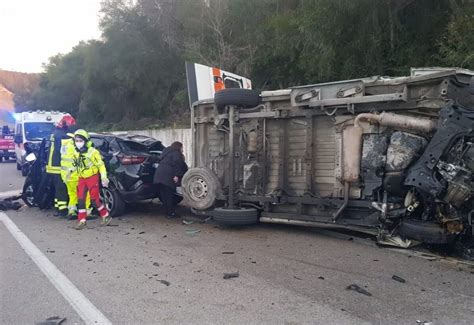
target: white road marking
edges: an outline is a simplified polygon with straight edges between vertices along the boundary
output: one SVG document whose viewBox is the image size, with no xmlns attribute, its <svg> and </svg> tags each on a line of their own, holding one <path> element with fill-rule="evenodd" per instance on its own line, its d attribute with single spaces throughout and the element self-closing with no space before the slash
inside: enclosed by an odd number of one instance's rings
<svg viewBox="0 0 474 325">
<path fill-rule="evenodd" d="M 12 235 L 48 279 L 69 303 L 83 320 L 87 324 L 112 324 L 101 311 L 99 311 L 77 287 L 31 242 L 31 241 L 16 225 L 5 213 L 0 212 L 0 219 Z"/>
</svg>

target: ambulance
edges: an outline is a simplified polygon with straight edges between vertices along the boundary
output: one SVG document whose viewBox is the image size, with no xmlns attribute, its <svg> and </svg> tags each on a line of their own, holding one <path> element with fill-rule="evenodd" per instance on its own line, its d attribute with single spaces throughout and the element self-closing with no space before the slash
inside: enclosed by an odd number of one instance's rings
<svg viewBox="0 0 474 325">
<path fill-rule="evenodd" d="M 44 138 L 49 139 L 56 125 L 67 113 L 56 111 L 42 111 L 38 110 L 36 111 L 29 111 L 15 114 L 15 133 L 14 137 L 15 147 L 15 151 L 17 159 L 17 169 L 22 171 L 23 176 L 26 176 L 27 172 L 23 166 L 25 163 L 25 156 L 36 149 Z"/>
<path fill-rule="evenodd" d="M 215 93 L 221 90 L 234 88 L 241 89 L 252 89 L 252 83 L 250 79 L 241 76 L 230 72 L 225 71 L 217 67 L 211 67 L 196 63 L 186 62 L 186 70 L 189 100 L 191 105 L 197 101 L 214 98 Z"/>
</svg>

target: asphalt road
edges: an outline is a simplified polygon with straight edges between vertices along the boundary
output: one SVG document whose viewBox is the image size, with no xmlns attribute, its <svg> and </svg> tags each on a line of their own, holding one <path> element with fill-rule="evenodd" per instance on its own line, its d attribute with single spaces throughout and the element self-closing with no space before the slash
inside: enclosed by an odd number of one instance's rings
<svg viewBox="0 0 474 325">
<path fill-rule="evenodd" d="M 237 229 L 222 229 L 211 223 L 182 224 L 181 220 L 166 220 L 158 204 L 147 202 L 129 207 L 126 215 L 113 220 L 112 227 L 100 228 L 97 220 L 90 221 L 88 230 L 78 231 L 73 229 L 73 222 L 57 219 L 51 212 L 25 207 L 18 211 L 7 211 L 8 217 L 105 317 L 115 324 L 191 323 L 200 324 L 218 323 L 235 324 L 248 323 L 307 324 L 415 324 L 419 321 L 428 321 L 434 324 L 472 324 L 474 319 L 474 269 L 473 265 L 452 263 L 442 259 L 423 258 L 422 254 L 415 255 L 408 251 L 398 252 L 377 247 L 371 240 L 350 237 L 320 230 L 276 225 L 266 225 Z M 33 324 L 52 316 L 68 317 L 64 324 L 83 324 L 82 318 L 26 253 L 1 221 L 0 224 L 0 324 Z M 0 192 L 19 189 L 23 180 L 13 164 L 0 164 Z M 373 295 L 367 296 L 345 288 L 356 283 Z M 240 277 L 224 280 L 223 273 L 239 271 Z M 392 275 L 401 276 L 407 283 L 393 281 Z"/>
</svg>

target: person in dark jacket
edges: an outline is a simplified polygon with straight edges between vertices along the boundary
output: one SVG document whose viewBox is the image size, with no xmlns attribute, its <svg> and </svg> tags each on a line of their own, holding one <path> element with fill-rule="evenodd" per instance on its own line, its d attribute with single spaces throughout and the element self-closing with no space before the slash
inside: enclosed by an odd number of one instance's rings
<svg viewBox="0 0 474 325">
<path fill-rule="evenodd" d="M 66 144 L 71 137 L 68 134 L 68 130 L 73 127 L 76 123 L 75 119 L 69 114 L 65 114 L 56 125 L 56 130 L 51 134 L 50 141 L 50 147 L 48 160 L 46 168 L 46 172 L 51 176 L 54 186 L 55 192 L 54 205 L 57 211 L 55 215 L 58 216 L 66 216 L 68 211 L 68 195 L 66 186 L 61 177 L 61 152 L 62 146 Z"/>
<path fill-rule="evenodd" d="M 181 180 L 188 169 L 188 167 L 185 161 L 183 153 L 183 144 L 179 142 L 174 142 L 168 147 L 164 149 L 161 155 L 159 165 L 155 172 L 154 179 L 154 183 L 157 184 L 158 192 L 159 197 L 166 210 L 167 216 L 169 218 L 173 218 L 177 217 L 175 210 L 176 206 L 182 201 L 182 197 L 176 193 L 177 186 L 180 186 Z"/>
</svg>

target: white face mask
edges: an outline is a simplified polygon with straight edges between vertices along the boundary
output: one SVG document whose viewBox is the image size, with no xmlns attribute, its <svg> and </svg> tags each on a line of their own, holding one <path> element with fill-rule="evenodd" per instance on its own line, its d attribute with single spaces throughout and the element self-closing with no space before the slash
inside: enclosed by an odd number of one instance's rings
<svg viewBox="0 0 474 325">
<path fill-rule="evenodd" d="M 82 141 L 75 141 L 75 144 L 78 149 L 82 149 L 83 148 L 85 143 Z"/>
</svg>

